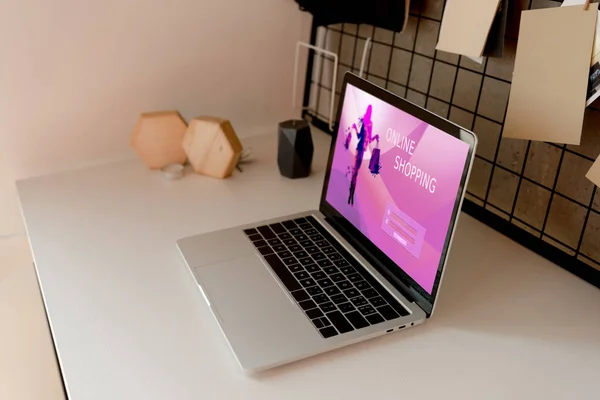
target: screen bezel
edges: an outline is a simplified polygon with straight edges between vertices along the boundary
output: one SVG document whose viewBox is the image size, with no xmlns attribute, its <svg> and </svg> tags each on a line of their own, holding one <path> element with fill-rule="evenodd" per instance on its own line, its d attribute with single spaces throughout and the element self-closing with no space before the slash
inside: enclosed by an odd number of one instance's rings
<svg viewBox="0 0 600 400">
<path fill-rule="evenodd" d="M 336 119 L 322 191 L 319 211 L 324 214 L 329 223 L 365 257 L 374 267 L 388 278 L 391 284 L 414 301 L 430 316 L 433 311 L 446 262 L 448 251 L 452 238 L 470 170 L 477 141 L 476 137 L 473 133 L 410 102 L 347 71 L 345 75 Z M 353 86 L 415 117 L 468 144 L 469 150 L 465 163 L 454 206 L 432 290 L 430 294 L 415 281 L 358 229 L 331 205 L 326 201 L 326 197 L 342 111 L 348 84 Z"/>
</svg>

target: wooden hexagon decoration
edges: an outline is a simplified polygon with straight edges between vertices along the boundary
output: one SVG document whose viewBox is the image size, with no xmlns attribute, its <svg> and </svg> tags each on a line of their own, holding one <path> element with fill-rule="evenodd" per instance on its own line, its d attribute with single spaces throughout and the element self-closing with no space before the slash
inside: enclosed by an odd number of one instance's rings
<svg viewBox="0 0 600 400">
<path fill-rule="evenodd" d="M 206 116 L 201 116 L 191 121 L 183 140 L 183 147 L 192 166 L 197 173 L 221 179 L 225 178 L 231 175 L 237 163 L 242 152 L 242 146 L 230 122 L 222 118 Z"/>
<path fill-rule="evenodd" d="M 148 167 L 152 169 L 159 169 L 169 164 L 175 163 L 184 164 L 187 158 L 186 154 L 182 146 L 182 141 L 188 125 L 177 111 L 162 111 L 141 114 L 131 137 L 131 145 L 137 154 Z"/>
</svg>

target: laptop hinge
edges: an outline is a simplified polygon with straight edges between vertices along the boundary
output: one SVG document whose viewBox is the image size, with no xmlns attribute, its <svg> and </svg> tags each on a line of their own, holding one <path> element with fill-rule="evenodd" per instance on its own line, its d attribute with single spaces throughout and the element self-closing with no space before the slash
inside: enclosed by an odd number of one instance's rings
<svg viewBox="0 0 600 400">
<path fill-rule="evenodd" d="M 374 257 L 363 245 L 346 230 L 329 217 L 325 217 L 326 222 L 330 225 L 346 240 L 380 273 L 409 301 L 418 305 L 410 288 L 403 283 L 400 279 L 395 276 L 381 264 L 381 262 Z"/>
</svg>

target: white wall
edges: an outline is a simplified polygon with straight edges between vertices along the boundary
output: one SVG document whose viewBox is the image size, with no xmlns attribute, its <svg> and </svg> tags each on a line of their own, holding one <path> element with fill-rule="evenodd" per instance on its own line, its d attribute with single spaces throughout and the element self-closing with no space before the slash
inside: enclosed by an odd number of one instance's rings
<svg viewBox="0 0 600 400">
<path fill-rule="evenodd" d="M 299 114 L 291 108 L 291 87 L 295 41 L 309 38 L 310 15 L 300 12 L 294 0 L 17 0 L 0 0 L 0 234 L 21 229 L 12 184 L 15 179 L 132 155 L 128 143 L 129 135 L 139 112 L 177 108 L 187 119 L 200 114 L 212 114 L 229 118 L 240 136 L 275 129 L 277 121 Z"/>
</svg>

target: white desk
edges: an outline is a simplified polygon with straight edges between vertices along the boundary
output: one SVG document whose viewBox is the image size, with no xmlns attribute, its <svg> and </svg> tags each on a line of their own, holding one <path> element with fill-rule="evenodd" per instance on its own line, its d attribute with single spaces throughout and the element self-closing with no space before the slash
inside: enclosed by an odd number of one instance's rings
<svg viewBox="0 0 600 400">
<path fill-rule="evenodd" d="M 256 162 L 224 182 L 191 174 L 181 181 L 167 182 L 135 160 L 22 181 L 18 187 L 43 294 L 69 396 L 74 400 L 158 399 L 361 399 L 365 398 L 464 399 L 559 399 L 600 398 L 600 291 L 465 215 L 461 217 L 437 313 L 424 325 L 285 366 L 251 378 L 239 371 L 228 347 L 176 249 L 175 240 L 181 237 L 318 207 L 329 137 L 315 132 L 314 174 L 305 180 L 291 181 L 279 176 L 276 166 L 276 136 L 247 139 L 245 145 L 253 148 Z"/>
</svg>

